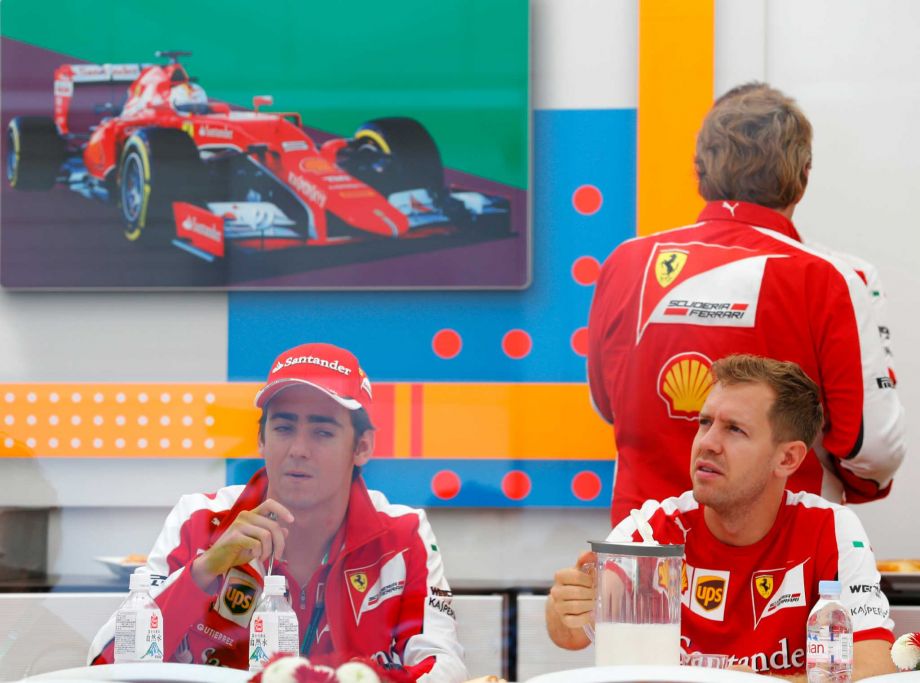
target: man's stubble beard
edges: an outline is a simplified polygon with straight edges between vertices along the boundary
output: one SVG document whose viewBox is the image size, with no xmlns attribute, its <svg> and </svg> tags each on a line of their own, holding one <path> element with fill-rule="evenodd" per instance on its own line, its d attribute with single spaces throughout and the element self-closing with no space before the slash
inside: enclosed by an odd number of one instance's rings
<svg viewBox="0 0 920 683">
<path fill-rule="evenodd" d="M 759 498 L 766 485 L 767 478 L 763 476 L 754 478 L 748 478 L 744 483 L 730 488 L 726 487 L 719 489 L 715 489 L 703 487 L 699 490 L 695 486 L 693 490 L 694 497 L 700 505 L 708 507 L 721 516 L 735 517 L 754 504 Z"/>
</svg>

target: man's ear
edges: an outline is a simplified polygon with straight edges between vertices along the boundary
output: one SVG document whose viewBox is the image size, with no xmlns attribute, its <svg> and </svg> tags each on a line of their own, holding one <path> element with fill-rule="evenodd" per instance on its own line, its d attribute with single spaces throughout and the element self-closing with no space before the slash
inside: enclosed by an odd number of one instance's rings
<svg viewBox="0 0 920 683">
<path fill-rule="evenodd" d="M 780 457 L 777 463 L 775 471 L 777 475 L 788 479 L 799 467 L 804 460 L 808 452 L 808 448 L 803 441 L 789 441 L 779 445 L 780 453 Z"/>
<path fill-rule="evenodd" d="M 375 429 L 367 429 L 358 440 L 355 447 L 354 456 L 354 464 L 362 468 L 369 460 L 372 456 L 375 444 Z"/>
</svg>

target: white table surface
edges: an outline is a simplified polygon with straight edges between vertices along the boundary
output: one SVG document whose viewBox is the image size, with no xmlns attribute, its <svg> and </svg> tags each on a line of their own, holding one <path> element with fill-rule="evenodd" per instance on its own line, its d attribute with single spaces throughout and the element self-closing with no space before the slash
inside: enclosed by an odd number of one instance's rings
<svg viewBox="0 0 920 683">
<path fill-rule="evenodd" d="M 712 683 L 764 683 L 766 679 L 762 676 L 730 670 L 683 666 L 617 666 L 613 667 L 595 667 L 569 670 L 540 675 L 530 679 L 525 683 Z"/>
<path fill-rule="evenodd" d="M 192 683 L 245 683 L 251 676 L 248 671 L 235 669 L 197 664 L 163 663 L 135 663 L 92 666 L 60 670 L 22 679 L 22 683 L 64 681 L 71 683 L 78 681 L 141 683 L 147 682 Z"/>
</svg>

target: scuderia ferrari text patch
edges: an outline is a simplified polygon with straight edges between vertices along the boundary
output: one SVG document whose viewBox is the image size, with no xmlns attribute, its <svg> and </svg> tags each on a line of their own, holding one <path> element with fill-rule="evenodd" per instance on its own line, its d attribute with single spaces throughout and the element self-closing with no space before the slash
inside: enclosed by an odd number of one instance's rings
<svg viewBox="0 0 920 683">
<path fill-rule="evenodd" d="M 345 569 L 344 573 L 347 581 L 349 595 L 355 616 L 356 624 L 360 623 L 362 615 L 377 608 L 388 599 L 402 595 L 405 589 L 406 567 L 403 550 L 388 559 L 382 558 L 372 565 Z"/>
<path fill-rule="evenodd" d="M 646 327 L 651 324 L 670 324 L 723 327 L 754 327 L 757 307 L 767 259 L 785 257 L 781 255 L 761 252 L 741 247 L 727 247 L 696 242 L 684 243 L 658 243 L 652 251 L 645 269 L 636 338 L 638 344 Z"/>
</svg>

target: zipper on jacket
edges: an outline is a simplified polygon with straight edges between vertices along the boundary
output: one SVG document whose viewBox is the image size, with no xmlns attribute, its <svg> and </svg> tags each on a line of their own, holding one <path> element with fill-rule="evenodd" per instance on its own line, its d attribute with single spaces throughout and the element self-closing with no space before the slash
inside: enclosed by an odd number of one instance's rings
<svg viewBox="0 0 920 683">
<path fill-rule="evenodd" d="M 306 587 L 301 588 L 300 597 L 300 609 L 305 611 L 306 607 L 306 597 L 305 593 Z"/>
</svg>

